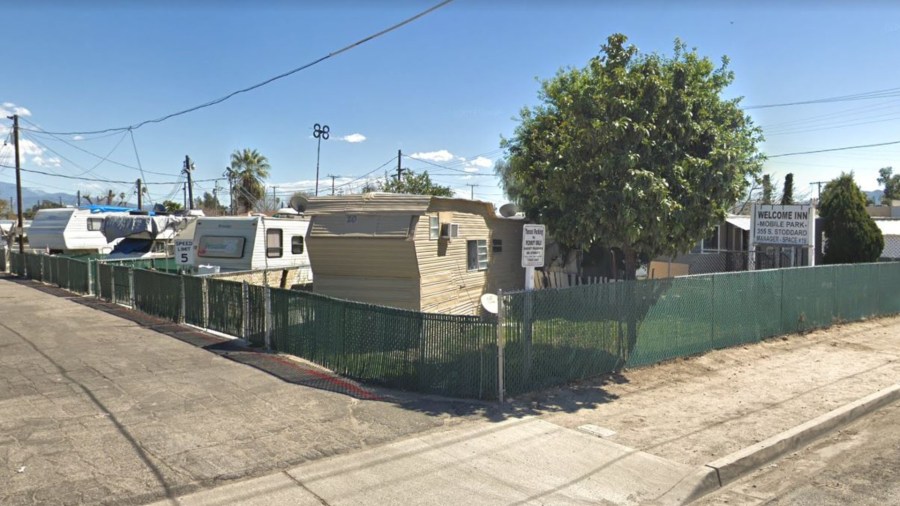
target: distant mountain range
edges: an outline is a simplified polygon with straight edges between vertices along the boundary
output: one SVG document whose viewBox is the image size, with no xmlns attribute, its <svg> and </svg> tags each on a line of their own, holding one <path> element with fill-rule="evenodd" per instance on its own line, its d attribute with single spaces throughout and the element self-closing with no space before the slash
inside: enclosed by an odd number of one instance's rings
<svg viewBox="0 0 900 506">
<path fill-rule="evenodd" d="M 63 193 L 64 192 L 51 193 L 36 189 L 28 188 L 23 186 L 22 193 L 23 208 L 27 209 L 45 200 L 66 205 L 76 205 L 77 198 L 75 194 Z M 0 198 L 8 202 L 15 202 L 16 194 L 16 185 L 13 183 L 0 182 Z"/>
<path fill-rule="evenodd" d="M 873 191 L 864 191 L 863 193 L 878 206 L 880 204 L 883 196 L 883 190 L 875 190 Z"/>
<path fill-rule="evenodd" d="M 22 193 L 23 209 L 28 209 L 35 205 L 45 201 L 51 201 L 58 204 L 67 205 L 77 205 L 77 195 L 73 193 L 56 192 L 52 193 L 37 189 L 29 188 L 23 186 Z M 4 200 L 8 203 L 12 201 L 14 204 L 16 195 L 16 185 L 13 183 L 0 182 L 0 199 Z M 132 207 L 136 207 L 136 203 L 127 203 L 126 206 Z M 89 205 L 89 202 L 83 199 L 81 205 Z"/>
</svg>

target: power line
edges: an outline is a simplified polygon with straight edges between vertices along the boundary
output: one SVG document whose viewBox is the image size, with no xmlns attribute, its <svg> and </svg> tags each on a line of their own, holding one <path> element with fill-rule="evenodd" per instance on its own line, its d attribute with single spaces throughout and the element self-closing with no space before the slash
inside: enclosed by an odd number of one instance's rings
<svg viewBox="0 0 900 506">
<path fill-rule="evenodd" d="M 22 172 L 28 172 L 52 177 L 56 177 L 73 180 L 77 180 L 95 182 L 101 182 L 111 184 L 120 184 L 133 185 L 135 181 L 124 181 L 96 178 L 89 178 L 41 171 L 34 169 L 28 169 L 22 168 Z M 155 182 L 151 181 L 143 182 L 144 185 L 162 185 L 181 184 L 181 181 L 159 181 Z M 0 164 L 0 167 L 5 168 L 10 168 L 14 169 L 16 167 L 10 165 Z M 215 181 L 215 179 L 206 179 L 202 180 L 197 180 L 194 182 L 208 182 Z"/>
<path fill-rule="evenodd" d="M 829 103 L 864 100 L 888 98 L 900 96 L 900 88 L 888 88 L 890 89 L 878 90 L 854 94 L 823 98 L 810 100 L 759 105 L 743 107 L 744 110 L 760 109 L 803 105 Z"/>
<path fill-rule="evenodd" d="M 304 70 L 343 53 L 404 26 L 452 2 L 454 0 L 445 0 L 411 17 L 326 55 L 306 64 L 245 88 L 237 90 L 217 99 L 154 119 L 145 120 L 133 125 L 125 127 L 119 127 L 90 131 L 56 132 L 45 132 L 56 135 L 90 135 L 118 131 L 133 130 L 151 123 L 160 123 L 174 117 L 186 114 L 221 103 L 237 95 L 251 91 Z"/>
<path fill-rule="evenodd" d="M 900 140 L 887 142 L 863 145 L 859 145 L 836 148 L 832 148 L 800 152 L 796 152 L 773 155 L 769 155 L 765 158 L 775 158 L 782 157 L 829 152 L 849 150 L 890 145 L 900 144 Z"/>
<path fill-rule="evenodd" d="M 341 188 L 352 184 L 358 181 L 360 181 L 374 173 L 382 169 L 391 163 L 398 158 L 395 156 L 390 159 L 376 168 L 368 172 L 349 181 L 336 186 L 335 188 Z"/>
<path fill-rule="evenodd" d="M 143 178 L 144 172 L 164 176 L 177 177 L 177 174 L 157 172 L 148 170 L 144 171 L 141 167 L 137 167 L 109 159 L 115 148 L 105 157 L 102 156 L 76 145 L 60 137 L 56 134 L 44 131 L 36 124 L 28 120 L 23 118 L 27 122 L 37 128 L 37 130 L 31 129 L 22 129 L 40 135 L 47 135 L 75 149 L 95 157 L 101 159 L 101 163 L 104 161 L 129 169 L 140 171 Z M 130 132 L 127 128 L 119 142 L 124 140 L 125 133 Z M 45 144 L 41 144 L 45 148 L 50 148 Z M 37 142 L 33 137 L 32 141 Z"/>
</svg>

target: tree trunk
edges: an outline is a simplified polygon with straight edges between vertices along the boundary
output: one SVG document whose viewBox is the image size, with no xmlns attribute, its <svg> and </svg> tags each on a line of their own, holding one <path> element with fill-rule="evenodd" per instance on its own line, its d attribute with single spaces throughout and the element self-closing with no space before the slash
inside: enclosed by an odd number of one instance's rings
<svg viewBox="0 0 900 506">
<path fill-rule="evenodd" d="M 623 248 L 625 267 L 625 271 L 623 279 L 627 281 L 636 279 L 636 273 L 637 263 L 636 252 L 632 249 L 630 245 L 624 245 Z"/>
</svg>

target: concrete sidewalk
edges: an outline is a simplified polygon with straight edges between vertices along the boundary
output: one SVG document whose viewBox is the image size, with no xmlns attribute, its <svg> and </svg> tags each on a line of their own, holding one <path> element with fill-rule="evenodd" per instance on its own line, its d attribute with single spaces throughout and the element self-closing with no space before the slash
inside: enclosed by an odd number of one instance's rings
<svg viewBox="0 0 900 506">
<path fill-rule="evenodd" d="M 165 334 L 19 284 L 0 280 L 0 298 L 17 301 L 0 309 L 0 473 L 0 502 L 144 502 L 166 498 L 159 504 L 609 504 L 672 503 L 674 494 L 711 478 L 704 466 L 893 385 L 900 379 L 900 318 L 871 321 L 719 351 L 516 399 L 504 405 L 443 400 L 359 387 L 375 395 L 355 395 L 352 388 L 336 394 L 278 378 L 254 357 L 240 364 L 180 341 L 193 339 L 172 331 Z"/>
</svg>

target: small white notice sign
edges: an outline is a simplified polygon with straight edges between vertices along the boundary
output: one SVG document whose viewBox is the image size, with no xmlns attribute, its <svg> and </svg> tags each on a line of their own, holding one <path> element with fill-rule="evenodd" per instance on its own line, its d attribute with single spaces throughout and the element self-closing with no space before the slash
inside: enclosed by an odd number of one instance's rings
<svg viewBox="0 0 900 506">
<path fill-rule="evenodd" d="M 523 228 L 522 259 L 522 267 L 543 267 L 546 240 L 545 239 L 545 225 L 526 224 Z"/>
<path fill-rule="evenodd" d="M 177 265 L 193 265 L 194 261 L 193 245 L 193 241 L 189 239 L 177 239 L 174 241 L 175 249 L 175 257 Z"/>
</svg>

